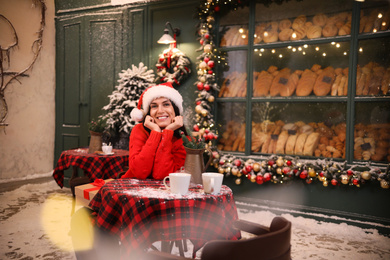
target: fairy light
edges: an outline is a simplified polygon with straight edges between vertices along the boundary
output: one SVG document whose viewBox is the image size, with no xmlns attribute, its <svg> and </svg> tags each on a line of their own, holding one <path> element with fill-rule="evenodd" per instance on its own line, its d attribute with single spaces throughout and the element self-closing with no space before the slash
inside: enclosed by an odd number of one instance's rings
<svg viewBox="0 0 390 260">
<path fill-rule="evenodd" d="M 325 57 L 326 55 L 326 53 L 325 52 L 321 55 Z"/>
<path fill-rule="evenodd" d="M 274 53 L 276 52 L 275 49 L 272 49 L 271 52 Z"/>
<path fill-rule="evenodd" d="M 266 30 L 264 33 L 264 37 L 267 37 L 268 36 L 268 32 Z"/>
<path fill-rule="evenodd" d="M 342 53 L 346 56 L 347 54 L 347 52 Z"/>
<path fill-rule="evenodd" d="M 382 26 L 385 27 L 386 26 L 386 22 L 382 22 Z"/>
<path fill-rule="evenodd" d="M 332 45 L 335 45 L 337 43 L 335 42 L 331 42 Z"/>
<path fill-rule="evenodd" d="M 376 33 L 377 31 L 376 27 L 375 29 L 374 27 L 373 32 Z"/>
<path fill-rule="evenodd" d="M 283 55 L 281 54 L 279 54 L 279 58 L 283 58 Z"/>
<path fill-rule="evenodd" d="M 264 48 L 262 48 L 261 47 L 260 52 L 264 52 Z"/>
<path fill-rule="evenodd" d="M 286 47 L 289 49 L 290 49 L 293 47 L 291 46 Z"/>
<path fill-rule="evenodd" d="M 295 39 L 297 36 L 295 32 L 294 32 L 291 37 Z"/>
<path fill-rule="evenodd" d="M 314 48 L 316 49 L 314 50 L 319 51 L 320 48 L 318 46 Z"/>
<path fill-rule="evenodd" d="M 292 48 L 292 51 L 295 52 L 296 52 L 296 48 Z"/>
<path fill-rule="evenodd" d="M 243 28 L 240 28 L 239 31 L 241 34 L 245 31 L 244 30 Z"/>
<path fill-rule="evenodd" d="M 339 48 L 340 46 L 339 42 L 338 44 L 337 42 L 336 47 Z"/>
<path fill-rule="evenodd" d="M 247 35 L 243 34 L 240 36 L 244 39 L 247 37 L 245 36 Z"/>
<path fill-rule="evenodd" d="M 304 51 L 301 53 L 304 55 L 306 55 L 306 52 Z"/>
<path fill-rule="evenodd" d="M 302 51 L 302 47 L 300 47 L 302 46 L 298 47 L 298 51 Z"/>
<path fill-rule="evenodd" d="M 361 46 L 359 49 L 359 52 L 363 52 L 363 48 Z"/>
<path fill-rule="evenodd" d="M 383 16 L 383 14 L 382 13 L 378 13 L 378 17 L 380 20 Z"/>
<path fill-rule="evenodd" d="M 306 44 L 303 45 L 304 48 L 308 48 L 308 45 Z"/>
<path fill-rule="evenodd" d="M 256 52 L 260 51 L 258 49 L 254 49 L 255 53 Z"/>
</svg>

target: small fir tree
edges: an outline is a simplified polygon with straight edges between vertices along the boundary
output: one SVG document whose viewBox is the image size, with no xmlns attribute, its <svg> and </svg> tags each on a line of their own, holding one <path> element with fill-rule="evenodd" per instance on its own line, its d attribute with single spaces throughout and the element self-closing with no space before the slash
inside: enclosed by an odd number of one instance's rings
<svg viewBox="0 0 390 260">
<path fill-rule="evenodd" d="M 108 96 L 110 99 L 110 103 L 102 108 L 107 112 L 103 117 L 107 123 L 107 129 L 115 136 L 122 132 L 129 134 L 132 128 L 137 123 L 131 119 L 130 114 L 133 108 L 137 107 L 137 102 L 145 89 L 154 83 L 155 76 L 152 70 L 147 70 L 147 67 L 141 62 L 138 67 L 132 64 L 132 69 L 123 70 L 119 75 L 120 79 L 118 80 L 119 84 L 112 93 L 112 94 Z"/>
</svg>

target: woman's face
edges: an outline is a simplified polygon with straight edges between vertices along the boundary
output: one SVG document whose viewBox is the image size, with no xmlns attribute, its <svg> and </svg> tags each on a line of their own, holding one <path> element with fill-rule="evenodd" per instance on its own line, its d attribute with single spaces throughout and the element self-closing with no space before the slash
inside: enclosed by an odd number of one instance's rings
<svg viewBox="0 0 390 260">
<path fill-rule="evenodd" d="M 170 100 L 164 97 L 160 97 L 153 100 L 150 105 L 150 115 L 154 120 L 157 125 L 162 129 L 163 129 L 172 123 L 172 122 L 175 117 L 175 113 L 174 109 Z"/>
</svg>

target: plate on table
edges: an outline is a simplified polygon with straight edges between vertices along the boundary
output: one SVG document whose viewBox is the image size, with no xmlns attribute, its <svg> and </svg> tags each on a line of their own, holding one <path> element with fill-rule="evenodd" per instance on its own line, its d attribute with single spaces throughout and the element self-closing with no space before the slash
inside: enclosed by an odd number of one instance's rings
<svg viewBox="0 0 390 260">
<path fill-rule="evenodd" d="M 111 156 L 109 155 L 114 155 L 114 152 L 109 153 L 105 153 L 101 151 L 97 151 L 96 154 L 100 155 Z"/>
</svg>

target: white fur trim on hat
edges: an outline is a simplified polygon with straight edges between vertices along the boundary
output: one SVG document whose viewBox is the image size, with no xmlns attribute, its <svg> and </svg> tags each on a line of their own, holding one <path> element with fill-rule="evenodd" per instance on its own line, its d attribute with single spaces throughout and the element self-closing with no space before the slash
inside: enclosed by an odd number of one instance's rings
<svg viewBox="0 0 390 260">
<path fill-rule="evenodd" d="M 143 109 L 145 115 L 148 113 L 151 102 L 155 99 L 160 97 L 164 97 L 170 99 L 178 108 L 181 115 L 183 112 L 183 99 L 181 95 L 177 90 L 172 87 L 171 87 L 164 85 L 157 85 L 147 89 L 143 96 L 142 103 L 142 111 Z"/>
<path fill-rule="evenodd" d="M 143 120 L 144 116 L 144 112 L 141 110 L 137 108 L 133 108 L 130 114 L 131 118 L 133 121 L 137 121 L 138 122 Z"/>
</svg>

